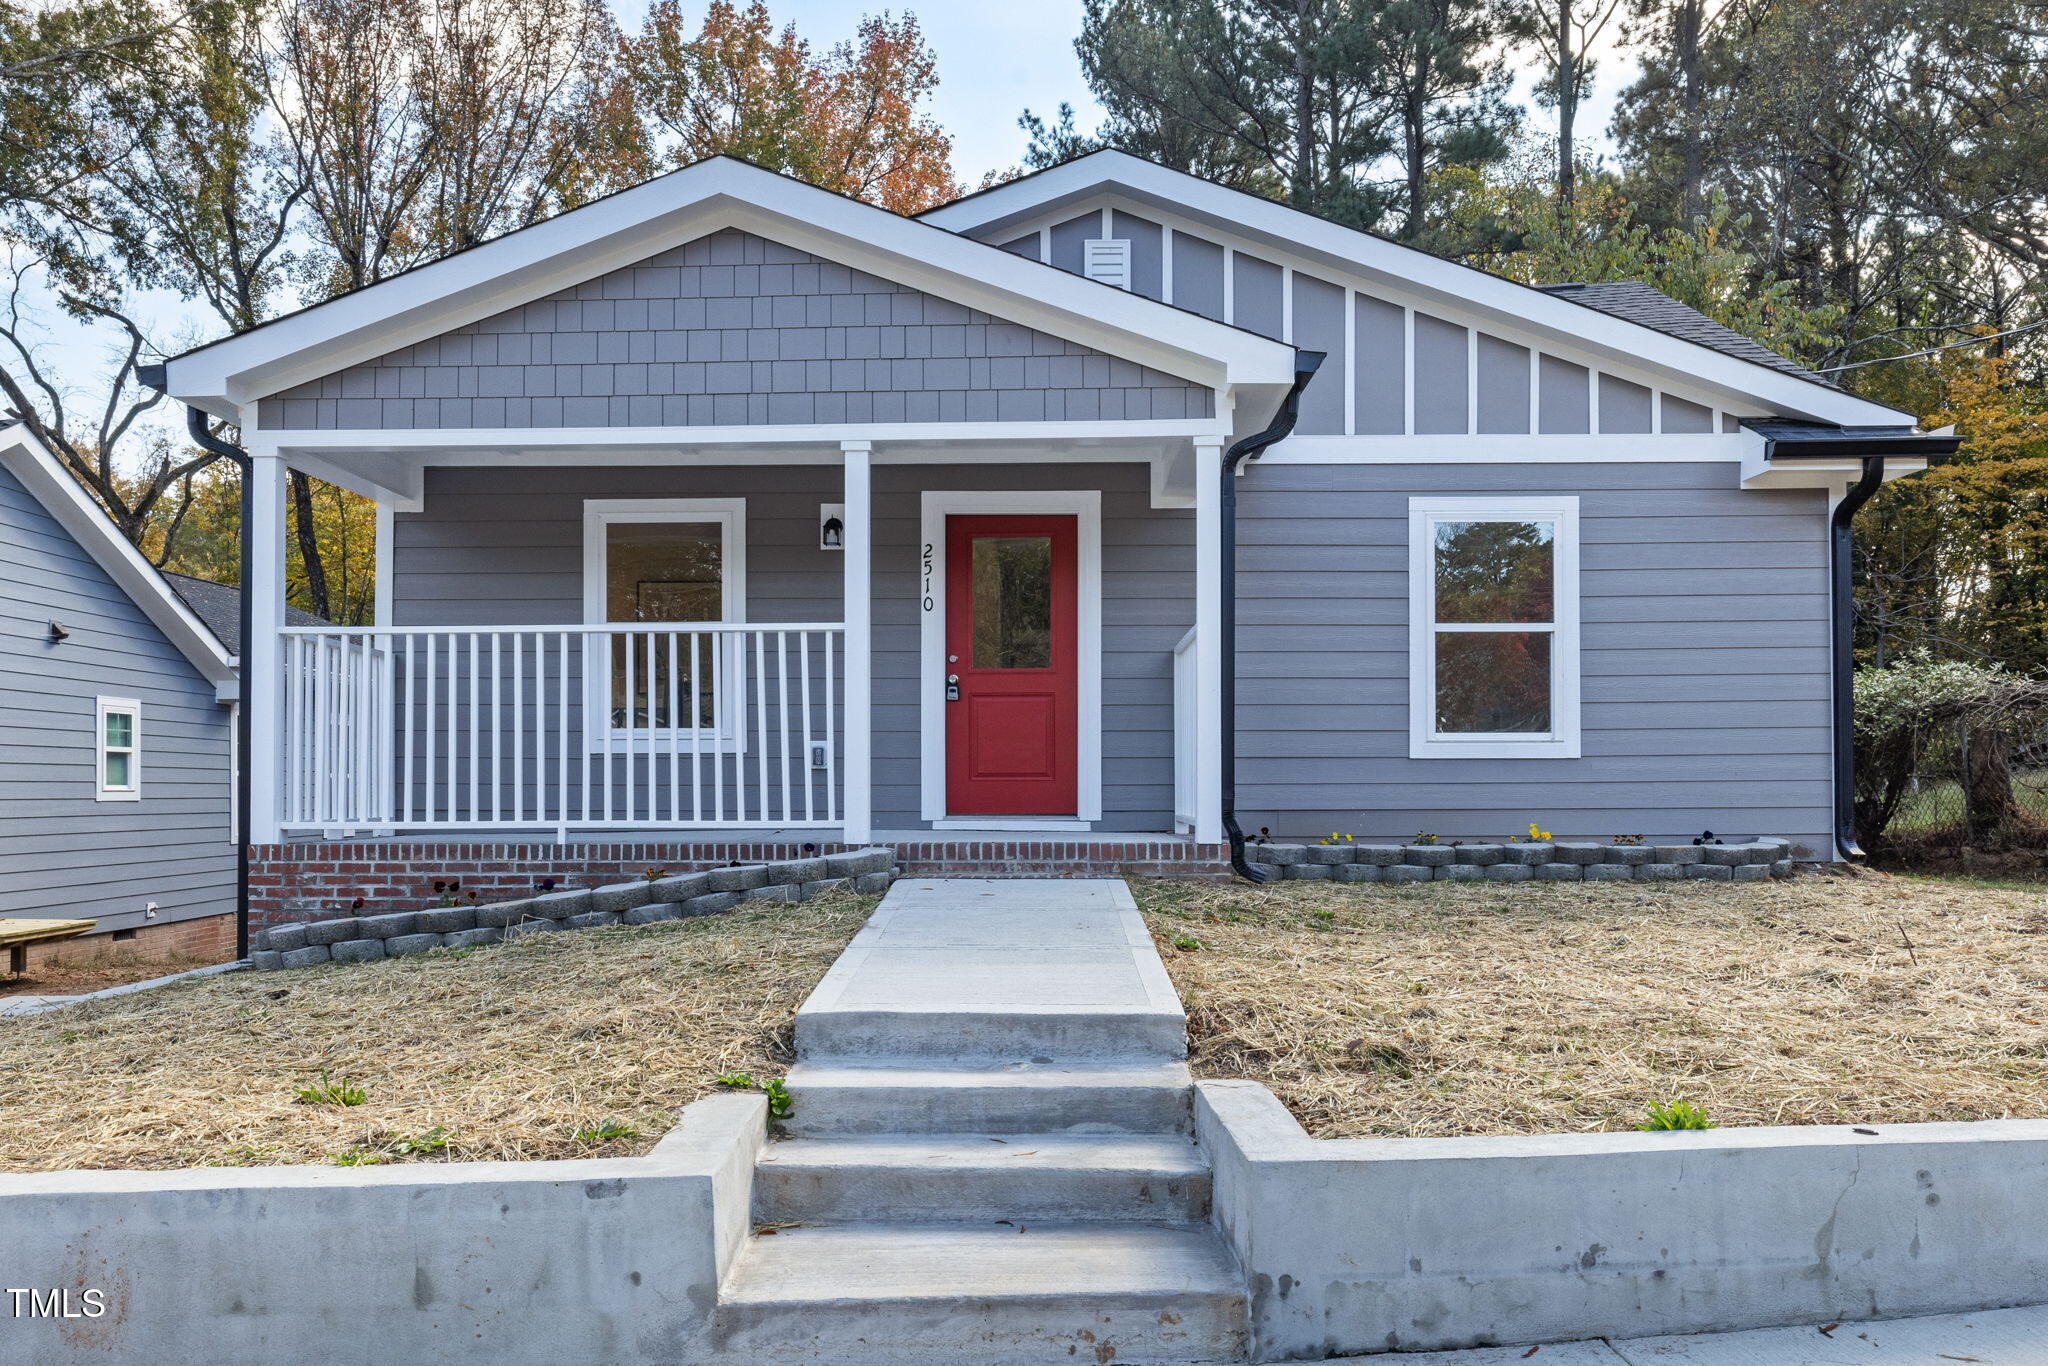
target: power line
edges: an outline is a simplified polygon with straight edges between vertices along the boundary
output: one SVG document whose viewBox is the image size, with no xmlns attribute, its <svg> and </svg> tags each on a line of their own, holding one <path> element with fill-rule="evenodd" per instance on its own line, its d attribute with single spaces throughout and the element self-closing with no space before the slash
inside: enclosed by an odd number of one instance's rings
<svg viewBox="0 0 2048 1366">
<path fill-rule="evenodd" d="M 2048 327 L 2048 318 L 2010 330 L 1963 340 L 1907 353 L 1818 369 L 1813 373 L 1830 374 L 1878 364 L 1935 355 L 1949 350 L 1991 342 L 2022 335 Z"/>
</svg>

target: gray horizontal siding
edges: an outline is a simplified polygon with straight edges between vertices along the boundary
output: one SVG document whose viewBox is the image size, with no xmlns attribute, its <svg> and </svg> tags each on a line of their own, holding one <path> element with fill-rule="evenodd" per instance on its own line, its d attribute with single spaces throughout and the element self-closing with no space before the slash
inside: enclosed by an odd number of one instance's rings
<svg viewBox="0 0 2048 1366">
<path fill-rule="evenodd" d="M 1701 830 L 1788 835 L 1825 855 L 1831 796 L 1824 497 L 1817 491 L 1742 491 L 1730 464 L 1452 466 L 1254 465 L 1240 489 L 1240 792 L 1246 826 L 1292 835 L 1339 831 L 1390 839 L 1428 830 L 1450 838 L 1502 837 L 1535 822 L 1560 834 L 1601 838 L 1621 833 L 1688 838 Z M 1577 760 L 1408 759 L 1408 497 L 1482 492 L 1491 495 L 1566 493 L 1581 497 L 1583 757 Z"/>
<path fill-rule="evenodd" d="M 1198 385 L 743 232 L 726 230 L 465 327 L 262 399 L 257 418 L 263 429 L 465 428 L 1180 419 L 1212 416 L 1212 394 Z"/>
<path fill-rule="evenodd" d="M 1150 508 L 1148 468 L 1141 464 L 1005 466 L 878 466 L 874 473 L 874 810 L 885 829 L 919 826 L 919 623 L 916 605 L 921 491 L 1097 489 L 1103 491 L 1105 828 L 1166 830 L 1172 817 L 1171 650 L 1193 620 L 1193 514 Z M 843 558 L 816 548 L 817 505 L 841 500 L 841 472 L 831 467 L 429 469 L 423 511 L 399 514 L 394 522 L 393 621 L 402 625 L 576 624 L 582 617 L 582 502 L 589 498 L 742 497 L 747 500 L 747 615 L 751 622 L 839 620 Z"/>
<path fill-rule="evenodd" d="M 212 687 L 96 563 L 8 472 L 0 469 L 0 871 L 0 916 L 85 916 L 109 930 L 233 911 L 234 868 L 230 810 L 230 710 L 214 701 Z M 95 698 L 102 695 L 134 698 L 142 708 L 142 799 L 135 802 L 96 802 Z M 69 638 L 51 643 L 50 622 L 62 623 Z M 153 923 L 143 913 L 150 901 L 159 907 Z"/>
</svg>

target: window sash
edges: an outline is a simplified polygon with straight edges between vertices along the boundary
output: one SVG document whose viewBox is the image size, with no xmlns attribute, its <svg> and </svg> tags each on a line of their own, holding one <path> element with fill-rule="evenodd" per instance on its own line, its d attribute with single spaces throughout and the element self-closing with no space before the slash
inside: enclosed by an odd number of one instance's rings
<svg viewBox="0 0 2048 1366">
<path fill-rule="evenodd" d="M 95 767 L 96 799 L 101 800 L 137 800 L 140 794 L 141 740 L 140 702 L 134 699 L 96 698 L 95 715 Z M 125 740 L 117 742 L 112 735 L 116 719 L 125 720 Z M 112 769 L 121 769 L 120 781 L 112 781 Z"/>
<path fill-rule="evenodd" d="M 638 652 L 631 672 L 637 693 L 647 686 L 642 636 L 629 636 L 632 646 L 620 646 L 615 639 L 593 638 L 587 652 L 584 732 L 592 749 L 614 742 L 649 745 L 676 740 L 744 748 L 734 700 L 740 696 L 744 653 L 712 637 L 702 645 L 701 665 L 710 672 L 711 724 L 699 724 L 699 706 L 684 706 L 690 724 L 657 724 L 651 709 L 627 700 L 623 719 L 614 703 L 614 672 L 628 647 Z M 745 498 L 585 500 L 585 622 L 609 624 L 610 553 L 609 528 L 616 525 L 710 525 L 718 528 L 720 623 L 745 623 Z M 656 636 L 656 649 L 666 661 L 657 623 L 644 623 Z"/>
<path fill-rule="evenodd" d="M 1580 752 L 1578 631 L 1579 627 L 1577 497 L 1547 498 L 1415 498 L 1410 500 L 1411 604 L 1410 661 L 1410 756 L 1414 758 L 1577 758 Z M 1550 526 L 1552 597 L 1548 621 L 1444 622 L 1437 620 L 1438 527 L 1444 523 L 1541 523 Z M 1438 634 L 1505 634 L 1510 632 L 1551 636 L 1548 697 L 1550 728 L 1546 731 L 1445 732 L 1438 729 L 1437 644 Z"/>
</svg>

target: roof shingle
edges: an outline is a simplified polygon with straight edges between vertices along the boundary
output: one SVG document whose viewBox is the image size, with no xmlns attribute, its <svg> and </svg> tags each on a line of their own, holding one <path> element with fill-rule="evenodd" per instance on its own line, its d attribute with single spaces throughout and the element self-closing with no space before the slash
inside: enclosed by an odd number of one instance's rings
<svg viewBox="0 0 2048 1366">
<path fill-rule="evenodd" d="M 1594 283 L 1574 283 L 1538 286 L 1543 292 L 1629 322 L 1832 389 L 1840 388 L 1832 380 L 1804 367 L 1666 295 L 1637 281 Z"/>
</svg>

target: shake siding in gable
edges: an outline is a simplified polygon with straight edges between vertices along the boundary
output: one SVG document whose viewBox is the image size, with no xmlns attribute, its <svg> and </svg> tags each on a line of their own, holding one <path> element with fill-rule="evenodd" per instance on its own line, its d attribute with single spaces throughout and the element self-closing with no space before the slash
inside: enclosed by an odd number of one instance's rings
<svg viewBox="0 0 2048 1366">
<path fill-rule="evenodd" d="M 96 918 L 104 931 L 233 911 L 235 874 L 230 814 L 230 709 L 214 701 L 213 689 L 161 632 L 7 470 L 0 468 L 0 870 L 0 915 Z M 96 697 L 123 697 L 141 702 L 141 800 L 130 802 L 96 802 Z M 60 643 L 49 639 L 53 620 L 70 634 Z M 154 922 L 145 921 L 144 907 L 154 901 L 160 910 Z"/>
<path fill-rule="evenodd" d="M 1295 836 L 1339 831 L 1386 840 L 1429 830 L 1446 838 L 1502 838 L 1535 822 L 1563 837 L 1783 834 L 1828 858 L 1831 801 L 1824 494 L 1819 490 L 1741 491 L 1731 463 L 1631 465 L 1254 465 L 1240 488 L 1239 673 L 1240 812 L 1245 827 Z M 1577 494 L 1581 501 L 1584 758 L 1573 760 L 1408 759 L 1409 496 Z"/>
<path fill-rule="evenodd" d="M 1212 416 L 1214 399 L 1207 388 L 742 232 L 728 229 L 536 301 L 260 400 L 257 418 L 262 429 L 404 429 L 1190 419 Z"/>
</svg>

